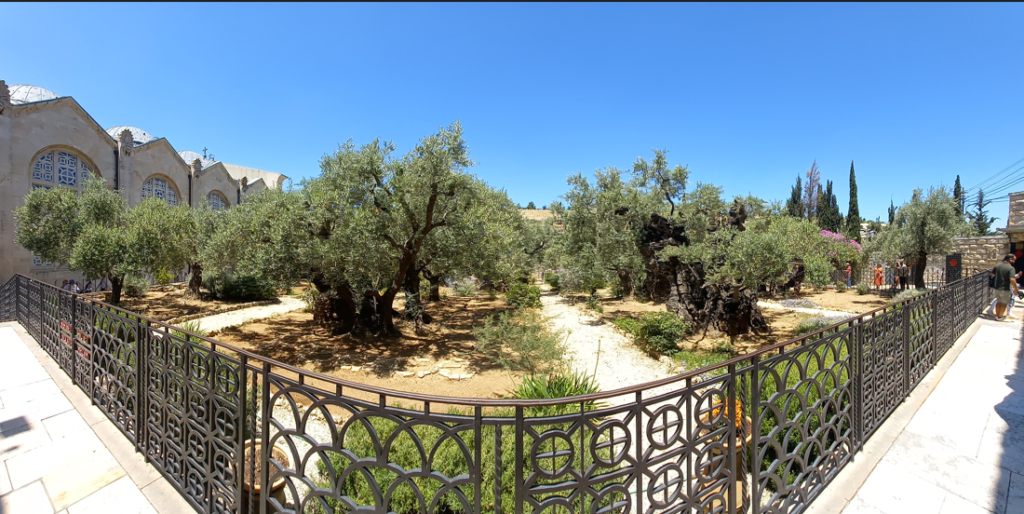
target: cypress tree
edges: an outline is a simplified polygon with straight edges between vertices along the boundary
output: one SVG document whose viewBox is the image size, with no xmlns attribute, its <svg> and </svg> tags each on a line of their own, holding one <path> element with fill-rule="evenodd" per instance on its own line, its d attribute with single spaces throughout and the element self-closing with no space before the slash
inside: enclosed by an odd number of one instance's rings
<svg viewBox="0 0 1024 514">
<path fill-rule="evenodd" d="M 959 215 L 964 216 L 964 192 L 962 188 L 959 175 L 957 174 L 953 190 L 953 196 L 956 201 L 956 208 Z"/>
<path fill-rule="evenodd" d="M 853 238 L 860 242 L 861 238 L 860 232 L 861 230 L 861 219 L 859 215 L 859 208 L 857 194 L 857 188 L 855 176 L 854 164 L 851 160 L 850 179 L 850 194 L 849 207 L 846 219 L 846 224 L 848 236 Z"/>
<path fill-rule="evenodd" d="M 838 202 L 833 190 L 833 184 L 830 180 L 826 182 L 826 187 L 821 195 L 821 199 L 819 203 L 819 225 L 822 229 L 837 233 L 841 233 L 843 228 L 843 218 L 838 207 Z"/>
<path fill-rule="evenodd" d="M 786 205 L 786 212 L 791 216 L 799 218 L 805 217 L 805 207 L 803 203 L 802 196 L 803 189 L 801 177 L 798 174 L 796 182 L 791 191 L 791 196 Z"/>
<path fill-rule="evenodd" d="M 888 224 L 892 225 L 893 221 L 894 223 L 896 210 L 896 209 L 891 199 L 890 209 L 889 207 L 888 214 Z"/>
</svg>

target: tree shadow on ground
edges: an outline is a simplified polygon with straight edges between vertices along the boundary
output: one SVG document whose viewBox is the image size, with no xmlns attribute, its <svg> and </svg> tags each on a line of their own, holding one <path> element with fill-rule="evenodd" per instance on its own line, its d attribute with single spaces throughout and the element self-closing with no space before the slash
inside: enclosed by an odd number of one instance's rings
<svg viewBox="0 0 1024 514">
<path fill-rule="evenodd" d="M 477 373 L 501 368 L 490 360 L 474 351 L 477 340 L 471 329 L 483 325 L 486 319 L 509 308 L 501 300 L 478 297 L 451 297 L 427 304 L 426 308 L 436 321 L 428 325 L 422 325 L 418 334 L 412 323 L 396 319 L 396 325 L 404 337 L 388 338 L 371 335 L 356 337 L 350 334 L 334 335 L 331 326 L 323 326 L 313 322 L 312 313 L 292 312 L 222 330 L 214 336 L 218 340 L 293 366 L 328 374 L 348 366 L 367 366 L 380 377 L 396 371 L 404 371 L 421 358 L 439 362 L 455 358 L 464 359 L 468 370 Z"/>
</svg>

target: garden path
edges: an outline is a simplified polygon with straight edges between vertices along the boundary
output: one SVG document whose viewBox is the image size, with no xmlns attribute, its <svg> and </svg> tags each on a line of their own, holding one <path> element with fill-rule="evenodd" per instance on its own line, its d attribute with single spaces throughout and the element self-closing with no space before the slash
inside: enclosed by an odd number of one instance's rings
<svg viewBox="0 0 1024 514">
<path fill-rule="evenodd" d="M 775 310 L 783 310 L 803 313 L 820 315 L 830 317 L 844 317 L 842 318 L 857 316 L 858 313 L 836 310 L 820 308 L 788 307 L 775 302 L 760 300 L 758 303 L 758 307 Z"/>
<path fill-rule="evenodd" d="M 230 327 L 240 325 L 249 321 L 261 319 L 301 309 L 306 305 L 302 300 L 292 297 L 284 296 L 278 298 L 280 303 L 252 307 L 196 319 L 200 329 L 208 333 L 212 333 Z"/>
<path fill-rule="evenodd" d="M 544 316 L 549 317 L 553 327 L 568 333 L 566 344 L 568 348 L 566 358 L 574 369 L 594 376 L 601 390 L 608 391 L 649 382 L 671 376 L 677 364 L 666 356 L 657 361 L 635 347 L 628 338 L 611 325 L 602 323 L 598 316 L 589 316 L 576 306 L 570 305 L 566 299 L 550 293 L 544 293 L 541 297 Z M 626 403 L 634 398 L 628 396 L 612 399 L 610 403 Z"/>
</svg>

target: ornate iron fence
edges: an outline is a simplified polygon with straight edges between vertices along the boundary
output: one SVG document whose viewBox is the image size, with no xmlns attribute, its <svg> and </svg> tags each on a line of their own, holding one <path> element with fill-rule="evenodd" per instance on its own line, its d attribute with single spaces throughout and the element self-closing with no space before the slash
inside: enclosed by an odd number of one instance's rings
<svg viewBox="0 0 1024 514">
<path fill-rule="evenodd" d="M 627 513 L 688 512 L 798 513 L 804 510 L 961 335 L 991 299 L 984 273 L 895 305 L 860 315 L 828 328 L 718 365 L 635 387 L 558 400 L 509 400 L 450 398 L 389 391 L 298 369 L 22 276 L 0 287 L 0 320 L 17 320 L 197 511 L 215 513 L 332 513 L 353 511 L 411 513 Z"/>
</svg>

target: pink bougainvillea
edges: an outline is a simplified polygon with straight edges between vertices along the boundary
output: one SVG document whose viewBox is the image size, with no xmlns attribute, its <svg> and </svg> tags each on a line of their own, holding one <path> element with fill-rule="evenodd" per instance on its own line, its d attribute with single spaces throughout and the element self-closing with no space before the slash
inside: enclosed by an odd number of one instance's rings
<svg viewBox="0 0 1024 514">
<path fill-rule="evenodd" d="M 862 245 L 855 240 L 848 239 L 842 234 L 826 230 L 822 230 L 821 233 L 824 237 L 828 238 L 836 242 L 849 244 L 857 253 L 862 253 Z M 831 252 L 829 256 L 833 256 Z"/>
</svg>

